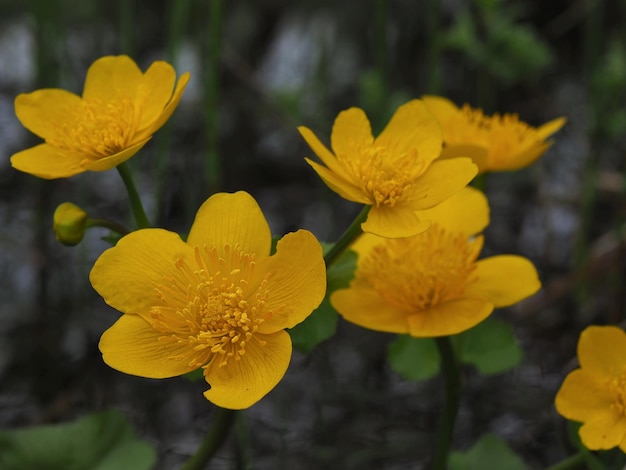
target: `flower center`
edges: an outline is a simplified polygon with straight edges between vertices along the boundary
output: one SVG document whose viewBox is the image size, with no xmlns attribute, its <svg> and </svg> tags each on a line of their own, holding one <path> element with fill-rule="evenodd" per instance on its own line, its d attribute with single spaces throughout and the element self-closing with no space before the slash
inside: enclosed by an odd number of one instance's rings
<svg viewBox="0 0 626 470">
<path fill-rule="evenodd" d="M 394 206 L 413 185 L 415 181 L 426 169 L 427 165 L 425 161 L 420 160 L 417 149 L 411 148 L 404 152 L 391 152 L 385 147 L 367 146 L 369 147 L 355 148 L 354 152 L 360 158 L 342 158 L 338 155 L 338 160 L 346 170 L 354 176 L 355 180 L 359 182 L 362 189 L 369 197 L 371 204 L 377 207 L 382 205 L 389 206 Z"/>
<path fill-rule="evenodd" d="M 614 401 L 611 408 L 621 415 L 626 416 L 626 367 L 620 376 L 613 378 L 609 383 L 609 388 L 614 397 Z"/>
<path fill-rule="evenodd" d="M 246 352 L 246 345 L 253 340 L 262 345 L 266 344 L 255 335 L 258 327 L 271 312 L 266 311 L 265 304 L 268 293 L 266 286 L 270 273 L 260 279 L 254 276 L 255 264 L 255 254 L 242 253 L 239 246 L 232 247 L 226 243 L 223 254 L 219 256 L 215 247 L 195 247 L 195 258 L 196 266 L 192 267 L 182 258 L 176 262 L 177 276 L 166 279 L 156 285 L 156 292 L 160 303 L 151 309 L 152 325 L 156 330 L 164 333 L 159 341 L 183 343 L 195 352 L 189 366 L 196 367 L 206 366 L 216 359 L 220 367 L 226 365 L 230 358 L 240 359 Z"/>
<path fill-rule="evenodd" d="M 128 97 L 122 97 L 105 103 L 99 100 L 81 100 L 81 105 L 76 109 L 72 118 L 59 124 L 60 130 L 54 138 L 46 140 L 49 144 L 62 149 L 83 154 L 90 160 L 95 160 L 113 155 L 127 148 L 136 132 L 138 124 L 138 118 L 133 101 Z"/>
<path fill-rule="evenodd" d="M 434 223 L 426 232 L 406 239 L 390 239 L 376 246 L 362 262 L 359 270 L 381 296 L 393 306 L 410 314 L 426 310 L 446 301 L 459 297 L 464 291 L 466 286 L 477 278 L 471 276 L 475 268 L 475 261 L 481 249 L 482 237 L 470 242 L 465 235 L 447 232 Z"/>
</svg>

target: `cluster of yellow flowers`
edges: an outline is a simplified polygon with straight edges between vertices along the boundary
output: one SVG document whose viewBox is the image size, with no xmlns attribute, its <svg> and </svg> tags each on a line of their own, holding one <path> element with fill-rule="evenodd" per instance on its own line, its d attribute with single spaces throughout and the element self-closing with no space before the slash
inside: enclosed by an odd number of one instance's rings
<svg viewBox="0 0 626 470">
<path fill-rule="evenodd" d="M 428 338 L 453 335 L 473 327 L 490 315 L 494 308 L 512 305 L 540 290 L 541 283 L 531 261 L 511 254 L 479 259 L 485 229 L 490 222 L 486 195 L 468 185 L 479 172 L 515 170 L 534 162 L 552 144 L 547 139 L 565 124 L 561 117 L 535 129 L 509 114 L 489 116 L 468 106 L 459 108 L 442 97 L 426 96 L 401 105 L 383 131 L 374 138 L 366 113 L 355 107 L 339 113 L 333 125 L 329 149 L 305 126 L 298 130 L 322 163 L 305 159 L 330 189 L 344 198 L 367 207 L 367 216 L 350 247 L 359 256 L 351 285 L 328 294 L 332 305 L 346 320 L 369 329 Z M 186 240 L 175 233 L 157 228 L 144 228 L 126 235 L 97 259 L 90 275 L 91 284 L 106 302 L 124 314 L 102 336 L 99 346 L 106 364 L 125 373 L 152 378 L 175 377 L 201 368 L 210 387 L 205 398 L 224 408 L 239 409 L 254 405 L 281 380 L 290 362 L 292 347 L 288 329 L 303 321 L 319 306 L 326 294 L 326 264 L 319 241 L 306 229 L 284 235 L 271 256 L 272 237 L 269 225 L 255 200 L 246 192 L 212 194 L 200 208 Z M 44 89 L 16 97 L 15 111 L 22 124 L 46 142 L 12 155 L 14 168 L 46 179 L 69 177 L 85 171 L 105 171 L 118 166 L 139 151 L 174 112 L 188 83 L 189 73 L 177 79 L 174 69 L 165 62 L 155 62 L 144 74 L 128 56 L 99 58 L 88 70 L 82 97 L 60 89 Z M 579 347 L 580 368 L 569 375 L 555 399 L 558 411 L 565 417 L 585 423 L 579 434 L 589 449 L 626 448 L 626 333 L 615 327 L 590 327 L 581 336 Z M 54 225 L 58 239 L 70 244 L 78 243 L 89 222 L 83 210 L 67 203 L 55 212 Z"/>
</svg>

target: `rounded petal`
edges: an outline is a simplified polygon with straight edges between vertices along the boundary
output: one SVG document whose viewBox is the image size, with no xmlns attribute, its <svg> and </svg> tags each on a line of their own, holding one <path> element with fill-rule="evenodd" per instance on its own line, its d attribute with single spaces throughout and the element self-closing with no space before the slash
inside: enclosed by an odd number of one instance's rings
<svg viewBox="0 0 626 470">
<path fill-rule="evenodd" d="M 540 142 L 532 145 L 517 155 L 511 155 L 506 158 L 499 157 L 495 154 L 486 169 L 488 171 L 514 171 L 526 167 L 541 157 L 552 144 L 551 142 Z"/>
<path fill-rule="evenodd" d="M 171 116 L 177 107 L 182 97 L 184 91 L 190 79 L 190 74 L 187 72 L 180 77 L 176 85 L 174 92 L 166 106 L 162 110 L 161 114 L 157 117 L 155 121 L 142 131 L 139 131 L 135 139 L 142 139 L 150 135 L 151 135 L 163 126 Z"/>
<path fill-rule="evenodd" d="M 144 74 L 136 95 L 134 98 L 141 112 L 141 120 L 138 128 L 142 129 L 153 124 L 161 114 L 169 101 L 170 101 L 176 80 L 176 73 L 173 67 L 165 61 L 155 61 Z"/>
<path fill-rule="evenodd" d="M 482 173 L 490 169 L 490 160 L 488 148 L 476 145 L 450 145 L 444 147 L 440 156 L 439 159 L 447 159 L 463 157 L 469 158 L 477 165 L 479 173 Z"/>
<path fill-rule="evenodd" d="M 131 233 L 123 237 L 116 246 L 105 251 L 96 261 L 90 273 L 90 283 L 111 307 L 126 313 L 136 313 L 142 315 L 149 315 L 150 308 L 157 302 L 155 283 L 162 283 L 164 279 L 178 273 L 174 263 L 181 258 L 189 260 L 191 265 L 195 264 L 193 250 L 181 240 L 178 234 L 161 229 L 143 229 Z"/>
<path fill-rule="evenodd" d="M 451 159 L 437 160 L 430 165 L 424 174 L 422 174 L 415 184 L 414 189 L 409 201 L 413 206 L 414 210 L 421 210 L 428 209 L 443 201 L 466 186 L 474 177 L 477 173 L 477 166 L 468 158 L 457 158 Z"/>
<path fill-rule="evenodd" d="M 595 376 L 582 369 L 576 369 L 566 377 L 555 398 L 555 406 L 559 414 L 568 419 L 579 422 L 586 422 L 601 413 L 611 409 L 614 399 L 607 386 Z"/>
<path fill-rule="evenodd" d="M 328 187 L 343 198 L 347 200 L 363 204 L 371 204 L 372 202 L 369 197 L 365 194 L 361 188 L 353 184 L 350 180 L 346 179 L 342 176 L 343 172 L 339 173 L 336 173 L 325 167 L 305 157 L 306 162 L 312 167 Z"/>
<path fill-rule="evenodd" d="M 400 311 L 389 304 L 374 290 L 364 285 L 360 286 L 353 281 L 350 288 L 337 290 L 331 294 L 330 299 L 331 304 L 344 319 L 362 327 L 377 331 L 403 334 L 409 331 L 406 312 Z"/>
<path fill-rule="evenodd" d="M 106 171 L 116 167 L 130 158 L 140 151 L 150 139 L 149 138 L 110 156 L 93 160 L 84 160 L 83 165 L 85 170 L 94 171 Z"/>
<path fill-rule="evenodd" d="M 493 304 L 481 299 L 462 298 L 440 304 L 425 311 L 416 313 L 408 317 L 409 331 L 410 335 L 416 337 L 436 337 L 453 335 L 460 333 L 473 327 L 488 317 L 492 312 L 494 308 Z"/>
<path fill-rule="evenodd" d="M 269 293 L 265 306 L 267 311 L 271 311 L 273 315 L 260 324 L 258 331 L 265 334 L 292 327 L 298 324 L 311 314 L 313 310 L 319 306 L 324 298 L 326 290 L 326 268 L 320 243 L 309 231 L 299 230 L 288 234 L 278 241 L 276 253 L 272 256 L 258 262 L 256 272 L 261 273 L 271 273 L 265 287 Z"/>
<path fill-rule="evenodd" d="M 422 99 L 428 109 L 435 117 L 440 122 L 445 122 L 458 115 L 460 111 L 458 107 L 453 102 L 446 98 L 433 95 L 424 95 Z"/>
<path fill-rule="evenodd" d="M 124 54 L 119 56 L 106 56 L 97 60 L 89 67 L 86 78 L 82 97 L 87 100 L 100 101 L 104 103 L 118 99 L 120 94 L 134 97 L 142 81 L 143 73 L 132 59 Z"/>
<path fill-rule="evenodd" d="M 317 137 L 311 130 L 301 125 L 298 130 L 301 135 L 313 151 L 328 168 L 329 171 L 344 179 L 349 178 L 338 162 L 336 158 Z M 305 158 L 310 164 L 311 160 Z"/>
<path fill-rule="evenodd" d="M 99 344 L 99 348 L 103 355 L 103 359 L 110 367 L 127 374 L 150 378 L 165 378 L 178 376 L 190 372 L 198 367 L 189 365 L 198 353 L 186 343 L 181 344 L 173 341 L 163 341 L 159 339 L 164 334 L 157 331 L 145 320 L 138 315 L 126 314 L 120 317 L 116 323 L 103 333 Z"/>
<path fill-rule="evenodd" d="M 375 140 L 375 145 L 387 147 L 391 155 L 401 155 L 411 148 L 417 148 L 420 161 L 431 162 L 440 156 L 442 145 L 442 137 L 440 125 L 421 100 L 413 100 L 399 107 L 383 131 Z"/>
<path fill-rule="evenodd" d="M 241 191 L 234 193 L 217 193 L 208 198 L 202 205 L 198 211 L 189 233 L 187 241 L 190 245 L 200 247 L 204 246 L 215 247 L 220 254 L 226 244 L 232 246 L 239 245 L 243 253 L 256 254 L 257 257 L 264 257 L 269 255 L 271 246 L 271 234 L 269 226 L 259 206 L 253 197 L 246 192 Z"/>
<path fill-rule="evenodd" d="M 439 204 L 430 209 L 423 210 L 417 212 L 418 217 L 423 220 L 436 223 L 447 231 L 454 232 L 463 233 L 469 236 L 477 234 L 484 230 L 489 225 L 489 207 L 487 198 L 482 192 L 470 186 L 464 188 Z"/>
<path fill-rule="evenodd" d="M 584 445 L 591 450 L 607 450 L 620 445 L 626 436 L 626 420 L 623 415 L 608 409 L 600 412 L 588 421 L 587 420 L 579 430 L 579 435 Z"/>
<path fill-rule="evenodd" d="M 31 93 L 18 95 L 14 102 L 16 115 L 24 127 L 43 139 L 50 139 L 65 131 L 59 123 L 74 122 L 82 106 L 80 97 L 70 92 L 60 89 L 42 89 Z"/>
<path fill-rule="evenodd" d="M 567 121 L 567 119 L 563 117 L 558 118 L 550 121 L 537 128 L 537 133 L 540 139 L 544 140 L 550 136 L 555 133 L 563 127 Z"/>
<path fill-rule="evenodd" d="M 49 145 L 50 144 L 41 144 L 34 147 L 18 152 L 11 157 L 11 163 L 14 168 L 20 171 L 31 174 L 38 177 L 46 179 L 67 178 L 86 171 L 82 164 L 84 160 L 84 155 L 65 151 Z"/>
<path fill-rule="evenodd" d="M 331 137 L 331 146 L 335 155 L 340 159 L 344 158 L 351 161 L 355 158 L 354 154 L 360 152 L 362 148 L 371 146 L 375 140 L 372 134 L 370 123 L 364 111 L 359 108 L 353 107 L 340 113 L 335 120 L 332 130 Z"/>
<path fill-rule="evenodd" d="M 230 359 L 225 366 L 219 367 L 219 357 L 205 368 L 205 378 L 211 388 L 203 393 L 207 399 L 218 406 L 229 409 L 245 409 L 255 404 L 274 388 L 284 375 L 290 362 L 292 351 L 291 339 L 286 331 L 279 331 L 270 335 L 259 335 L 258 339 L 266 342 L 263 346 L 253 339 L 246 346 L 245 353 L 240 360 Z"/>
<path fill-rule="evenodd" d="M 478 260 L 475 274 L 478 279 L 466 287 L 464 296 L 484 299 L 494 304 L 495 307 L 504 307 L 512 305 L 534 294 L 542 287 L 535 267 L 528 259 L 513 255 L 500 255 Z"/>
<path fill-rule="evenodd" d="M 372 206 L 365 222 L 360 225 L 364 232 L 387 238 L 404 238 L 419 234 L 429 229 L 430 223 L 422 220 L 417 216 L 415 211 L 406 207 L 397 205 L 392 207 L 383 206 L 379 207 Z"/>
<path fill-rule="evenodd" d="M 589 374 L 600 377 L 611 379 L 617 377 L 621 377 L 626 366 L 626 334 L 621 328 L 612 326 L 589 326 L 580 335 L 578 346 L 578 357 L 581 367 Z"/>
</svg>

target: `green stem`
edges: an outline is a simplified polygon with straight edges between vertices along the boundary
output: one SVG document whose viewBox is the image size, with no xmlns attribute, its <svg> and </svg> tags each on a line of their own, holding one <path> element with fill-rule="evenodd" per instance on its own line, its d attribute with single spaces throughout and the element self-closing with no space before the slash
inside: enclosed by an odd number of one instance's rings
<svg viewBox="0 0 626 470">
<path fill-rule="evenodd" d="M 136 223 L 137 223 L 138 228 L 147 228 L 151 226 L 149 222 L 137 191 L 130 169 L 125 161 L 117 166 L 117 169 L 126 187 L 128 193 L 129 199 Z"/>
<path fill-rule="evenodd" d="M 453 434 L 456 417 L 458 412 L 460 392 L 460 375 L 458 362 L 449 337 L 435 338 L 441 359 L 446 385 L 446 400 L 442 418 L 438 441 L 434 456 L 432 468 L 435 470 L 445 470 L 447 467 L 447 461 Z"/>
<path fill-rule="evenodd" d="M 547 468 L 546 470 L 571 470 L 581 468 L 585 461 L 585 456 L 583 452 L 579 452 L 579 453 L 571 456 Z"/>
<path fill-rule="evenodd" d="M 98 227 L 103 227 L 108 229 L 120 235 L 120 236 L 124 236 L 128 234 L 129 230 L 122 225 L 108 219 L 98 218 L 88 218 L 86 222 L 85 228 Z"/>
<path fill-rule="evenodd" d="M 227 435 L 236 415 L 236 411 L 222 408 L 217 408 L 212 425 L 196 453 L 189 459 L 185 463 L 180 470 L 201 470 L 207 468 L 207 464 L 223 442 Z"/>
<path fill-rule="evenodd" d="M 209 22 L 210 21 L 209 27 L 207 68 L 208 70 L 205 84 L 206 102 L 206 131 L 207 141 L 206 180 L 209 192 L 214 192 L 218 190 L 221 184 L 221 167 L 218 149 L 218 119 L 217 114 L 219 91 L 219 73 L 221 38 L 222 0 L 210 0 Z"/>
<path fill-rule="evenodd" d="M 361 224 L 365 221 L 369 212 L 371 206 L 364 206 L 361 211 L 352 223 L 340 238 L 326 254 L 324 257 L 327 269 L 351 243 L 362 234 Z"/>
</svg>

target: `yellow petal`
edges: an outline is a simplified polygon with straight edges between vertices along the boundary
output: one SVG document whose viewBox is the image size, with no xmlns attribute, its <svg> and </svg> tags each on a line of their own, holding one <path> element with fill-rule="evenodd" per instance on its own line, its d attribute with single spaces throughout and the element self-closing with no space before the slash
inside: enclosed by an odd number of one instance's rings
<svg viewBox="0 0 626 470">
<path fill-rule="evenodd" d="M 328 168 L 328 171 L 335 174 L 342 179 L 349 179 L 349 177 L 338 162 L 336 158 L 317 137 L 311 130 L 301 125 L 298 130 L 301 135 L 313 151 Z M 305 159 L 310 165 L 311 163 L 310 159 Z"/>
<path fill-rule="evenodd" d="M 391 154 L 399 155 L 411 148 L 417 148 L 419 161 L 431 162 L 440 155 L 442 146 L 442 136 L 440 126 L 421 100 L 413 100 L 399 107 L 384 130 L 375 140 L 375 145 L 388 148 Z"/>
<path fill-rule="evenodd" d="M 421 210 L 428 209 L 438 204 L 466 186 L 474 177 L 477 173 L 477 166 L 468 158 L 454 158 L 434 161 L 417 181 L 413 189 L 413 193 L 409 199 L 415 210 Z"/>
<path fill-rule="evenodd" d="M 139 129 L 143 129 L 153 124 L 156 119 L 160 116 L 172 96 L 176 79 L 176 73 L 173 67 L 165 61 L 155 61 L 148 69 L 143 76 L 134 100 L 141 113 Z"/>
<path fill-rule="evenodd" d="M 183 242 L 177 234 L 161 229 L 144 229 L 130 233 L 120 240 L 116 246 L 105 251 L 96 261 L 90 273 L 90 281 L 95 290 L 102 296 L 107 304 L 120 311 L 148 316 L 150 309 L 157 301 L 155 283 L 163 283 L 166 278 L 179 274 L 174 263 L 181 258 L 191 260 L 189 264 L 195 263 L 192 248 Z"/>
<path fill-rule="evenodd" d="M 576 369 L 566 377 L 555 398 L 555 406 L 559 414 L 568 419 L 579 422 L 584 422 L 589 420 L 601 413 L 609 410 L 614 401 L 614 397 L 605 383 L 600 379 L 582 369 Z"/>
<path fill-rule="evenodd" d="M 435 117 L 438 121 L 443 122 L 447 121 L 457 116 L 460 112 L 459 108 L 454 103 L 448 99 L 443 97 L 431 95 L 426 95 L 422 97 L 422 99 L 428 109 Z"/>
<path fill-rule="evenodd" d="M 545 153 L 545 151 L 553 144 L 550 142 L 542 143 L 536 143 L 519 154 L 510 156 L 507 158 L 502 158 L 498 159 L 495 155 L 487 169 L 489 171 L 514 171 L 528 166 L 534 162 Z"/>
<path fill-rule="evenodd" d="M 330 297 L 331 304 L 344 319 L 355 324 L 372 330 L 400 334 L 408 333 L 408 329 L 407 314 L 395 308 L 386 302 L 377 292 L 370 288 L 362 287 L 353 282 L 350 288 L 344 289 L 340 289 L 332 293 Z"/>
<path fill-rule="evenodd" d="M 188 366 L 198 353 L 186 343 L 180 343 L 173 341 L 163 341 L 159 339 L 163 334 L 153 329 L 149 323 L 139 316 L 125 314 L 120 317 L 114 325 L 104 332 L 99 343 L 99 348 L 103 355 L 103 361 L 116 370 L 133 375 L 150 378 L 167 378 L 181 375 L 194 370 L 198 366 Z"/>
<path fill-rule="evenodd" d="M 355 160 L 355 154 L 357 154 L 365 147 L 370 147 L 374 141 L 372 134 L 370 123 L 364 111 L 359 108 L 351 108 L 340 113 L 335 120 L 331 135 L 331 146 L 335 155 L 340 159 Z"/>
<path fill-rule="evenodd" d="M 180 77 L 175 88 L 174 92 L 166 106 L 163 109 L 161 113 L 152 124 L 147 127 L 144 131 L 140 131 L 134 139 L 142 139 L 149 135 L 151 135 L 163 126 L 171 116 L 177 107 L 182 97 L 184 91 L 190 79 L 190 74 L 187 72 Z"/>
<path fill-rule="evenodd" d="M 626 420 L 624 416 L 609 409 L 605 409 L 583 424 L 579 431 L 579 435 L 585 447 L 591 450 L 608 450 L 620 445 L 626 436 Z"/>
<path fill-rule="evenodd" d="M 563 117 L 555 119 L 544 124 L 537 129 L 537 133 L 540 139 L 544 140 L 559 130 L 564 126 L 567 121 L 567 119 Z"/>
<path fill-rule="evenodd" d="M 123 96 L 134 97 L 139 87 L 143 77 L 142 72 L 133 60 L 129 57 L 124 55 L 119 56 L 108 56 L 100 58 L 93 63 L 88 70 L 86 78 L 82 97 L 87 100 L 105 103 L 116 100 Z"/>
<path fill-rule="evenodd" d="M 477 165 L 479 173 L 483 173 L 490 168 L 490 158 L 488 148 L 476 145 L 448 145 L 443 148 L 439 159 L 447 159 L 463 157 L 469 158 Z"/>
<path fill-rule="evenodd" d="M 469 236 L 477 234 L 484 230 L 489 225 L 489 207 L 487 199 L 482 192 L 469 186 L 464 188 L 439 204 L 430 209 L 423 210 L 417 212 L 418 217 L 422 220 L 433 222 L 448 231 L 452 232 L 463 233 Z"/>
<path fill-rule="evenodd" d="M 513 255 L 500 255 L 491 257 L 478 261 L 475 273 L 478 280 L 468 285 L 465 291 L 465 297 L 482 298 L 492 303 L 497 307 L 504 307 L 512 305 L 534 294 L 542 287 L 535 267 L 528 259 Z"/>
<path fill-rule="evenodd" d="M 260 324 L 258 331 L 265 334 L 272 333 L 285 328 L 291 328 L 304 320 L 323 300 L 326 290 L 326 268 L 320 243 L 309 231 L 303 230 L 287 234 L 278 242 L 276 252 L 273 256 L 258 261 L 256 273 L 272 273 L 266 285 L 269 295 L 265 306 L 267 311 L 273 312 L 273 315 Z"/>
<path fill-rule="evenodd" d="M 356 186 L 349 180 L 344 179 L 341 175 L 345 173 L 342 172 L 336 173 L 325 167 L 305 157 L 305 161 L 313 168 L 328 187 L 343 198 L 347 200 L 363 204 L 371 204 L 372 202 L 360 187 Z"/>
<path fill-rule="evenodd" d="M 473 327 L 485 319 L 492 313 L 494 306 L 490 303 L 481 299 L 462 298 L 443 303 L 422 312 L 418 312 L 408 317 L 409 329 L 409 335 L 416 337 L 433 337 L 446 336 L 457 334 Z"/>
<path fill-rule="evenodd" d="M 620 328 L 612 326 L 589 326 L 581 333 L 578 345 L 578 356 L 581 367 L 588 373 L 597 376 L 612 379 L 616 377 L 621 377 L 626 366 L 626 333 Z"/>
<path fill-rule="evenodd" d="M 207 399 L 218 406 L 229 409 L 244 409 L 250 407 L 260 400 L 275 387 L 285 374 L 291 358 L 292 348 L 290 337 L 285 331 L 279 331 L 270 335 L 258 335 L 259 339 L 265 341 L 264 347 L 253 339 L 246 346 L 245 353 L 240 360 L 230 359 L 225 366 L 219 367 L 219 357 L 205 369 L 205 378 L 211 388 L 203 393 Z"/>
<path fill-rule="evenodd" d="M 73 122 L 81 107 L 81 100 L 79 96 L 64 90 L 58 89 L 42 89 L 31 93 L 18 95 L 15 100 L 15 111 L 18 118 L 23 125 L 33 133 L 44 139 L 49 139 L 57 136 L 59 132 L 64 132 L 60 123 Z"/>
<path fill-rule="evenodd" d="M 147 139 L 123 150 L 122 151 L 110 156 L 101 158 L 94 160 L 84 160 L 83 165 L 85 170 L 94 171 L 107 171 L 115 167 L 129 159 L 142 149 L 150 139 L 150 136 Z"/>
<path fill-rule="evenodd" d="M 190 245 L 201 247 L 205 245 L 209 247 L 215 247 L 221 254 L 226 244 L 232 247 L 238 244 L 243 253 L 256 254 L 257 258 L 269 256 L 271 245 L 271 234 L 269 226 L 259 206 L 253 197 L 246 192 L 241 191 L 234 193 L 217 193 L 208 198 L 199 209 L 190 231 L 187 241 Z"/>
<path fill-rule="evenodd" d="M 84 155 L 71 152 L 64 151 L 46 144 L 41 144 L 34 147 L 18 152 L 11 157 L 11 163 L 14 168 L 20 171 L 28 173 L 41 178 L 49 179 L 64 178 L 85 172 L 85 168 L 81 165 L 84 159 Z"/>
<path fill-rule="evenodd" d="M 387 238 L 403 238 L 412 236 L 426 231 L 430 225 L 429 221 L 424 221 L 419 218 L 413 209 L 398 205 L 391 207 L 384 206 L 378 207 L 372 206 L 365 222 L 360 225 L 364 232 Z"/>
</svg>

